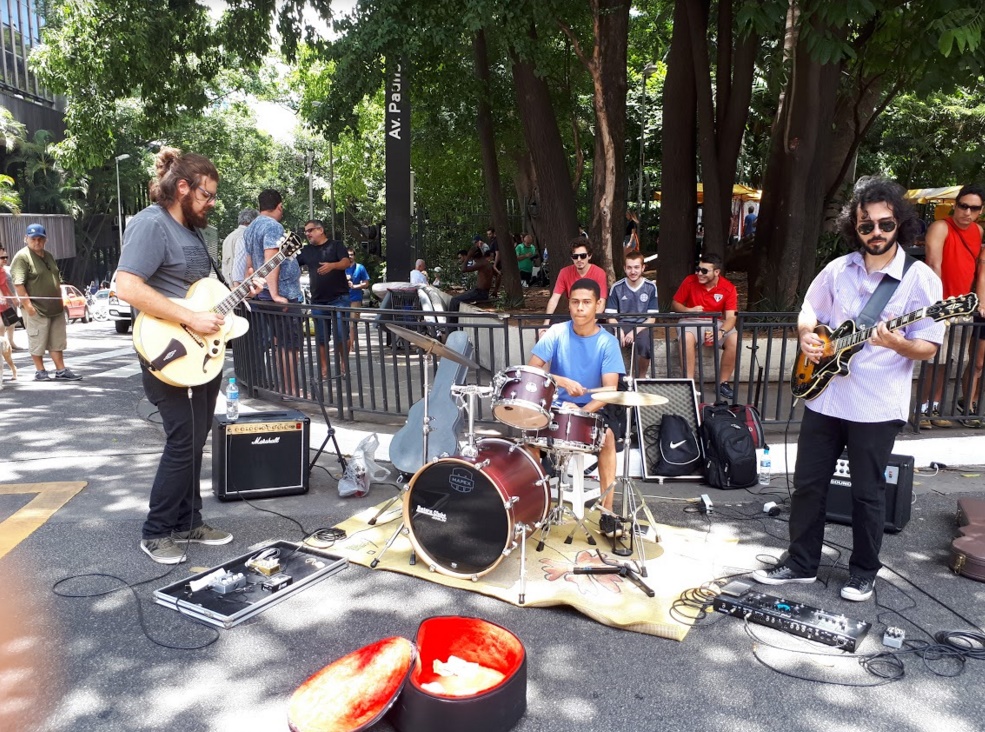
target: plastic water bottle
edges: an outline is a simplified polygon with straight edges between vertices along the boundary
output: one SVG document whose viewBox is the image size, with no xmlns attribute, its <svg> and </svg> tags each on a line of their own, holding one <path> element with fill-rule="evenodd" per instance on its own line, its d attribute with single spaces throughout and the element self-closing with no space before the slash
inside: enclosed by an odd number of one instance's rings
<svg viewBox="0 0 985 732">
<path fill-rule="evenodd" d="M 759 459 L 758 479 L 759 485 L 767 486 L 770 484 L 771 476 L 771 459 L 769 455 L 769 447 L 764 447 L 760 460 Z"/>
<path fill-rule="evenodd" d="M 239 414 L 239 392 L 235 377 L 230 377 L 228 386 L 226 392 L 226 416 L 228 421 L 237 421 Z"/>
</svg>

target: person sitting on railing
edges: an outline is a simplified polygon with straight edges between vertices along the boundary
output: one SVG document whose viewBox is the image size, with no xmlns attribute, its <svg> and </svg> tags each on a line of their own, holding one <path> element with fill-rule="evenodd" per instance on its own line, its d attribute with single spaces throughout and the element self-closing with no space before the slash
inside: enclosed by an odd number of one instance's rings
<svg viewBox="0 0 985 732">
<path fill-rule="evenodd" d="M 717 389 L 719 398 L 730 402 L 734 396 L 731 382 L 735 365 L 738 340 L 736 328 L 738 304 L 738 294 L 735 286 L 722 275 L 723 263 L 718 254 L 704 254 L 701 258 L 694 274 L 688 275 L 684 280 L 673 297 L 672 310 L 679 313 L 716 313 L 720 316 L 717 322 L 717 333 L 713 330 L 712 321 L 700 329 L 703 333 L 703 346 L 717 346 L 723 350 L 720 368 L 721 379 Z M 686 378 L 694 379 L 697 336 L 698 327 L 683 327 L 683 356 Z"/>
<path fill-rule="evenodd" d="M 620 313 L 641 314 L 616 318 L 611 316 L 608 322 L 619 326 L 616 335 L 622 347 L 629 347 L 635 343 L 636 364 L 636 375 L 640 378 L 644 377 L 649 369 L 652 352 L 652 340 L 649 326 L 655 322 L 655 317 L 647 317 L 642 313 L 658 313 L 657 287 L 655 283 L 643 277 L 644 257 L 640 251 L 626 251 L 624 264 L 625 278 L 618 281 L 611 288 L 605 311 L 607 315 L 613 316 Z"/>
<path fill-rule="evenodd" d="M 476 245 L 470 251 L 463 249 L 458 252 L 459 260 L 462 273 L 477 272 L 476 287 L 451 298 L 448 310 L 458 312 L 462 303 L 483 301 L 488 299 L 494 275 L 492 263 L 480 246 Z M 448 323 L 457 323 L 457 316 L 448 316 Z"/>
</svg>

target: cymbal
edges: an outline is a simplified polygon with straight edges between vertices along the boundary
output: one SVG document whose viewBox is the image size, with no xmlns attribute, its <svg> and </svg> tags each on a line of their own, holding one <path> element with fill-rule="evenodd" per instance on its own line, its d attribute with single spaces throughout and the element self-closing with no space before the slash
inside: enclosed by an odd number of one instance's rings
<svg viewBox="0 0 985 732">
<path fill-rule="evenodd" d="M 442 358 L 447 358 L 470 369 L 479 369 L 481 365 L 430 336 L 395 325 L 387 324 L 386 328 L 395 335 L 404 339 L 420 348 L 426 353 L 435 355 Z"/>
<path fill-rule="evenodd" d="M 655 394 L 631 391 L 612 391 L 597 391 L 591 394 L 593 399 L 609 404 L 630 407 L 656 406 L 668 403 L 669 398 Z"/>
</svg>

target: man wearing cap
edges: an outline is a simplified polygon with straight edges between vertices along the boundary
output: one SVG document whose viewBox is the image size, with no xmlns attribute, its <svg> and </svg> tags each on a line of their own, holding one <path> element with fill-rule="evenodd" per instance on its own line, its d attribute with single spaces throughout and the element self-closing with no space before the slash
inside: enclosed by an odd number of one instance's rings
<svg viewBox="0 0 985 732">
<path fill-rule="evenodd" d="M 43 357 L 47 350 L 55 366 L 54 379 L 64 381 L 76 381 L 82 378 L 66 367 L 63 360 L 63 352 L 67 346 L 66 323 L 62 299 L 60 273 L 55 259 L 45 248 L 47 236 L 45 228 L 39 224 L 30 224 L 26 230 L 25 242 L 26 247 L 15 254 L 11 264 L 11 275 L 16 292 L 21 299 L 21 305 L 28 337 L 29 348 L 36 370 L 35 381 L 49 381 L 52 377 L 45 368 Z"/>
</svg>

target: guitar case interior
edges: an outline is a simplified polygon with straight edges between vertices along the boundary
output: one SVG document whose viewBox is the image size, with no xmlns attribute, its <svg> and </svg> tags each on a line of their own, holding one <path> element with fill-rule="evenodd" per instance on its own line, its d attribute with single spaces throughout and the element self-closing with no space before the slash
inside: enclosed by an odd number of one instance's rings
<svg viewBox="0 0 985 732">
<path fill-rule="evenodd" d="M 430 732 L 443 729 L 473 732 L 506 732 L 514 727 L 526 710 L 527 674 L 525 648 L 511 631 L 482 619 L 457 616 L 425 618 L 418 630 L 416 643 L 400 637 L 387 638 L 359 649 L 316 672 L 295 691 L 288 705 L 288 722 L 291 732 L 354 732 L 366 730 L 385 716 L 397 732 Z M 439 675 L 439 669 L 452 657 L 486 668 L 485 674 L 475 677 Z"/>
</svg>

